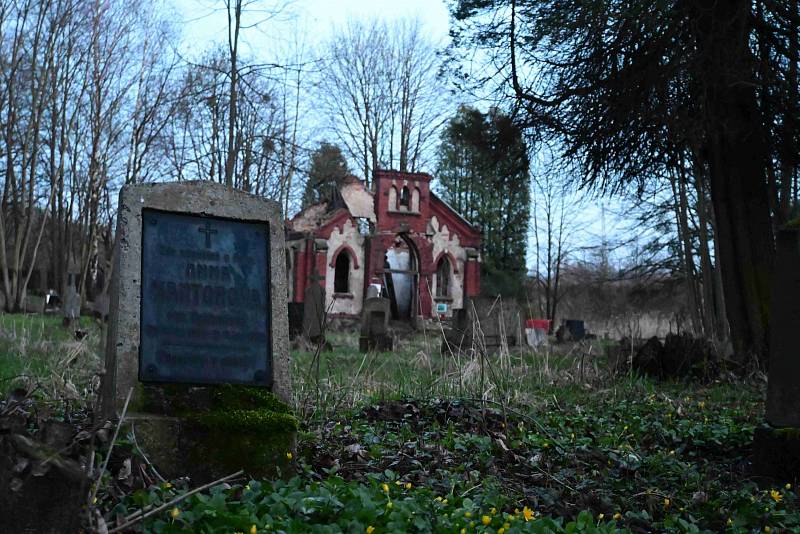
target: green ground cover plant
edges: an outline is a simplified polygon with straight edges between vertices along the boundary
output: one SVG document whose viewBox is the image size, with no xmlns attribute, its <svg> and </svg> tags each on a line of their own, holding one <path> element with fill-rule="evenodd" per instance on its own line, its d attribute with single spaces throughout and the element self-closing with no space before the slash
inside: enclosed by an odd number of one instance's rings
<svg viewBox="0 0 800 534">
<path fill-rule="evenodd" d="M 765 383 L 763 376 L 737 377 L 727 373 L 707 385 L 689 382 L 658 383 L 631 375 L 617 376 L 606 369 L 601 348 L 589 344 L 554 347 L 536 354 L 508 352 L 493 356 L 440 354 L 434 332 L 402 340 L 396 353 L 359 355 L 354 334 L 333 334 L 333 352 L 318 352 L 303 346 L 294 348 L 296 405 L 300 428 L 298 449 L 286 452 L 289 469 L 276 481 L 236 478 L 205 491 L 188 495 L 194 485 L 185 479 L 156 482 L 143 480 L 122 488 L 115 470 L 107 474 L 92 506 L 112 530 L 123 521 L 151 513 L 123 532 L 290 532 L 521 532 L 800 532 L 800 514 L 794 480 L 764 480 L 754 477 L 749 463 L 754 429 L 763 422 Z M 43 378 L 57 369 L 71 340 L 51 340 L 46 325 L 39 334 L 1 337 L 17 356 L 26 354 L 32 338 L 49 345 L 37 353 Z M 117 450 L 130 450 L 133 436 L 120 436 Z M 13 319 L 13 324 L 27 327 L 26 319 Z M 91 360 L 99 371 L 97 354 Z"/>
</svg>

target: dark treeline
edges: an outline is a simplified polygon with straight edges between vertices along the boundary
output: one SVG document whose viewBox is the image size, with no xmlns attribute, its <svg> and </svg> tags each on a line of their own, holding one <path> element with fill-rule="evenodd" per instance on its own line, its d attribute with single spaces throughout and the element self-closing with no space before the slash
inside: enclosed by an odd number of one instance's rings
<svg viewBox="0 0 800 534">
<path fill-rule="evenodd" d="M 455 21 L 453 53 L 462 69 L 460 78 L 473 86 L 495 84 L 497 99 L 506 103 L 530 135 L 559 147 L 559 162 L 580 184 L 611 193 L 623 192 L 673 205 L 679 246 L 673 250 L 690 285 L 697 331 L 721 337 L 727 321 L 736 356 L 765 358 L 769 336 L 770 282 L 774 256 L 774 229 L 796 215 L 798 192 L 798 3 L 761 1 L 697 2 L 544 1 L 510 0 L 491 2 L 460 0 L 451 7 Z M 476 57 L 475 48 L 492 68 L 477 66 L 465 57 Z"/>
</svg>

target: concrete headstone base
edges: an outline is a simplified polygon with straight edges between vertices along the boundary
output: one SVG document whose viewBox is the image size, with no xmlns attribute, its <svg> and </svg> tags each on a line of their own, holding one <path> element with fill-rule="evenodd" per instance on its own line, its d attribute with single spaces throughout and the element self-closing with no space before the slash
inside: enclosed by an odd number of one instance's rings
<svg viewBox="0 0 800 534">
<path fill-rule="evenodd" d="M 781 483 L 796 481 L 800 476 L 800 428 L 778 428 L 765 425 L 755 429 L 753 445 L 753 464 L 754 470 L 757 475 L 769 478 Z"/>
<path fill-rule="evenodd" d="M 256 478 L 270 478 L 283 477 L 294 473 L 287 453 L 295 453 L 297 434 L 295 430 L 276 431 L 267 436 L 262 433 L 249 431 L 245 429 L 238 431 L 210 427 L 193 419 L 177 417 L 142 415 L 137 414 L 127 419 L 127 431 L 133 430 L 137 443 L 162 476 L 168 479 L 189 476 L 193 484 L 207 483 L 244 469 L 246 476 Z"/>
</svg>

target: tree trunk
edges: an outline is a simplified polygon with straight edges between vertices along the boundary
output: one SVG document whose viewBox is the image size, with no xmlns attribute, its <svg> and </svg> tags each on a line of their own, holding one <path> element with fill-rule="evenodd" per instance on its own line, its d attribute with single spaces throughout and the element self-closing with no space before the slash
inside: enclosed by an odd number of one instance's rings
<svg viewBox="0 0 800 534">
<path fill-rule="evenodd" d="M 700 5 L 698 44 L 703 58 L 701 66 L 706 85 L 705 115 L 711 184 L 711 194 L 716 218 L 720 259 L 727 311 L 735 355 L 740 360 L 755 356 L 765 364 L 768 352 L 771 275 L 774 253 L 774 246 L 765 175 L 766 149 L 753 81 L 754 66 L 749 47 L 750 23 L 750 3 L 744 0 L 719 2 L 715 0 L 705 0 Z"/>
</svg>

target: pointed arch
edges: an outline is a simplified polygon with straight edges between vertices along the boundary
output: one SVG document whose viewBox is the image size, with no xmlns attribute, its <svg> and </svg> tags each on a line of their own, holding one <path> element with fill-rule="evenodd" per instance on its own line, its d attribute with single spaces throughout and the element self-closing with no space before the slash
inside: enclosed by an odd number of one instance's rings
<svg viewBox="0 0 800 534">
<path fill-rule="evenodd" d="M 452 268 L 449 255 L 445 254 L 442 254 L 436 264 L 436 297 L 450 297 L 452 290 Z"/>
<path fill-rule="evenodd" d="M 406 210 L 410 209 L 411 205 L 411 191 L 407 185 L 402 188 L 398 202 L 398 208 L 405 208 Z"/>
</svg>

